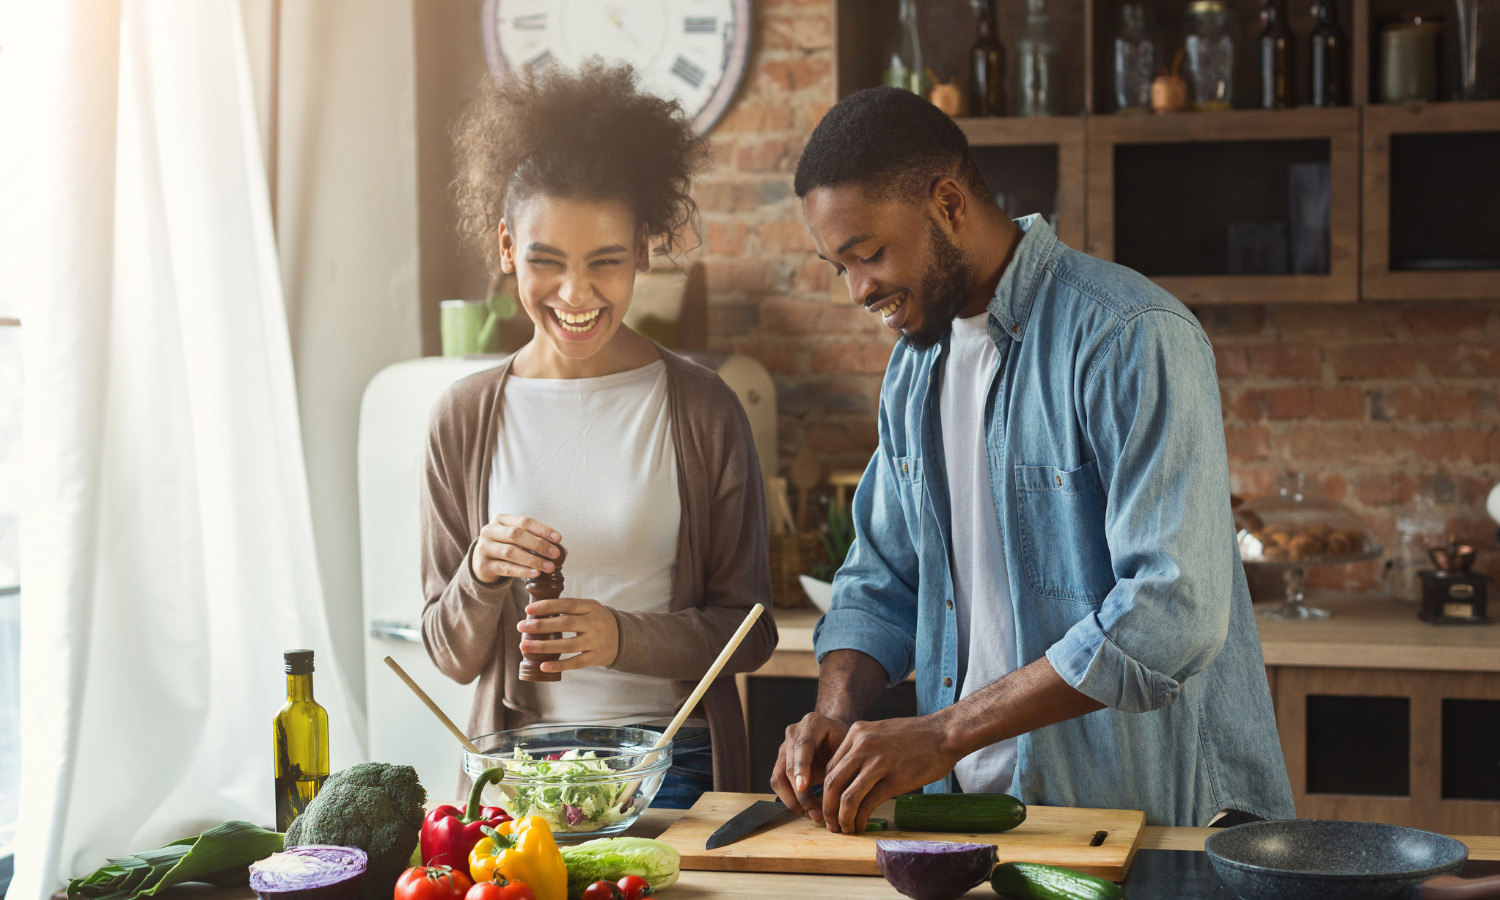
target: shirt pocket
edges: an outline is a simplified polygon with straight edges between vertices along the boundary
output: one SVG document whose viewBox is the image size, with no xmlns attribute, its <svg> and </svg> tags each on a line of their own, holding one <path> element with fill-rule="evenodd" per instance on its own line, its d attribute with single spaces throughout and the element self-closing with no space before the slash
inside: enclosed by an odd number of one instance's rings
<svg viewBox="0 0 1500 900">
<path fill-rule="evenodd" d="M 1025 578 L 1033 592 L 1049 597 L 1098 605 L 1115 584 L 1104 528 L 1105 498 L 1096 462 L 1092 461 L 1070 471 L 1051 466 L 1015 466 L 1021 553 Z"/>
</svg>

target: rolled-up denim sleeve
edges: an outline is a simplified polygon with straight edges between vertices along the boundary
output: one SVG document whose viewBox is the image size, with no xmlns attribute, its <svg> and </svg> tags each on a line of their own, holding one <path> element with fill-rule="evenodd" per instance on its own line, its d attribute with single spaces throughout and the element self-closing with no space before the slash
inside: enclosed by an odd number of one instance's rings
<svg viewBox="0 0 1500 900">
<path fill-rule="evenodd" d="M 1234 567 L 1238 564 L 1230 507 L 1227 454 L 1212 349 L 1197 323 L 1171 310 L 1149 310 L 1127 321 L 1091 366 L 1082 383 L 1080 405 L 1106 494 L 1105 532 L 1116 582 L 1099 609 L 1076 623 L 1045 655 L 1067 684 L 1107 706 L 1129 712 L 1147 712 L 1175 702 L 1186 679 L 1210 665 L 1227 639 Z"/>
<path fill-rule="evenodd" d="M 882 446 L 874 455 L 855 492 L 852 504 L 855 538 L 845 562 L 834 577 L 832 608 L 819 622 L 814 633 L 814 650 L 819 662 L 833 650 L 854 649 L 869 655 L 883 666 L 892 684 L 902 681 L 914 668 L 917 604 L 918 561 L 886 447 Z"/>
</svg>

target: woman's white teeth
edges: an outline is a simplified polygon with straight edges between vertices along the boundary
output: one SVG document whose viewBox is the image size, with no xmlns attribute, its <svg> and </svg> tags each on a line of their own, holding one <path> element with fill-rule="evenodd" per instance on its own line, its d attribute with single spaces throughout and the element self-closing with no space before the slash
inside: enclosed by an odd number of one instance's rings
<svg viewBox="0 0 1500 900">
<path fill-rule="evenodd" d="M 572 333 L 585 333 L 592 328 L 602 310 L 596 309 L 582 313 L 572 313 L 553 308 L 552 312 L 559 324 L 563 329 Z"/>
<path fill-rule="evenodd" d="M 895 314 L 904 304 L 906 297 L 903 295 L 884 308 L 881 312 L 883 318 L 888 318 Z"/>
</svg>

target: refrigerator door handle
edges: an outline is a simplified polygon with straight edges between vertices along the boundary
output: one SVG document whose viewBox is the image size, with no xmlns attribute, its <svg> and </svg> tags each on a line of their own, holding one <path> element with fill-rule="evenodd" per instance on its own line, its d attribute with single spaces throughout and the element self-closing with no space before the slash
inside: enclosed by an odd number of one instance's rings
<svg viewBox="0 0 1500 900">
<path fill-rule="evenodd" d="M 391 620 L 372 620 L 370 624 L 370 635 L 374 638 L 420 644 L 423 644 L 421 629 L 406 622 Z"/>
</svg>

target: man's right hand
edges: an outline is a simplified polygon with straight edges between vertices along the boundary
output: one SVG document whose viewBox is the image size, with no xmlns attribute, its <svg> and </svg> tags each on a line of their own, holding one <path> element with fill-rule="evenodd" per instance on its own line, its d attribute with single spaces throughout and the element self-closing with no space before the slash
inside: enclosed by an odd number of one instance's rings
<svg viewBox="0 0 1500 900">
<path fill-rule="evenodd" d="M 788 727 L 771 776 L 771 787 L 787 807 L 819 824 L 823 823 L 822 802 L 812 795 L 812 788 L 824 780 L 827 764 L 842 743 L 850 728 L 849 723 L 812 711 L 800 721 Z"/>
<path fill-rule="evenodd" d="M 500 514 L 482 528 L 471 557 L 472 574 L 480 583 L 493 584 L 507 577 L 534 578 L 542 572 L 552 572 L 555 568 L 554 560 L 559 556 L 560 534 L 549 526 L 528 517 Z"/>
</svg>

